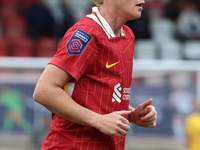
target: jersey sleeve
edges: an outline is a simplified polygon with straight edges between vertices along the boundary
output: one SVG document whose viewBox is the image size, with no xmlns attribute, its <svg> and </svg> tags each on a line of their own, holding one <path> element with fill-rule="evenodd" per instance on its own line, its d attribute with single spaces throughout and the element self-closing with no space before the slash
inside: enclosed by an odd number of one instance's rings
<svg viewBox="0 0 200 150">
<path fill-rule="evenodd" d="M 78 81 L 81 76 L 88 71 L 97 56 L 97 49 L 96 47 L 97 39 L 95 35 L 95 31 L 86 25 L 84 26 L 72 27 L 71 29 L 67 31 L 63 38 L 59 47 L 58 50 L 49 63 L 54 65 L 62 69 L 71 75 L 74 78 L 69 82 L 74 82 Z"/>
</svg>

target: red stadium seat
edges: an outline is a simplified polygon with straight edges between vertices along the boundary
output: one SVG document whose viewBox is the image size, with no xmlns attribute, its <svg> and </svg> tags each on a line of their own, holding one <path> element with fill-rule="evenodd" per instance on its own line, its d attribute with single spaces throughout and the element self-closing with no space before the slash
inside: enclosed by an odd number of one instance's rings
<svg viewBox="0 0 200 150">
<path fill-rule="evenodd" d="M 9 52 L 8 43 L 6 39 L 4 38 L 0 38 L 0 56 L 9 56 Z"/>
<path fill-rule="evenodd" d="M 17 26 L 24 27 L 25 27 L 26 23 L 24 18 L 21 16 L 12 16 L 5 19 L 5 25 L 10 26 L 16 26 L 19 27 Z"/>
<path fill-rule="evenodd" d="M 0 0 L 1 5 L 4 4 L 15 5 L 19 4 L 20 0 Z"/>
<path fill-rule="evenodd" d="M 25 36 L 26 32 L 26 26 L 24 18 L 20 16 L 14 16 L 6 18 L 4 25 L 5 27 L 5 37 L 10 38 L 8 39 L 13 39 Z"/>
<path fill-rule="evenodd" d="M 27 37 L 22 37 L 24 38 L 18 38 L 13 40 L 13 56 L 20 57 L 32 57 L 34 56 L 33 51 L 34 41 L 31 39 Z"/>
<path fill-rule="evenodd" d="M 31 5 L 36 1 L 34 0 L 21 0 L 21 4 L 23 8 L 24 11 L 27 11 Z"/>
<path fill-rule="evenodd" d="M 58 46 L 58 42 L 55 38 L 51 37 L 44 37 L 40 38 L 37 42 L 37 56 L 40 57 L 52 57 L 55 53 L 57 50 Z"/>
<path fill-rule="evenodd" d="M 16 5 L 1 5 L 0 8 L 0 16 L 4 19 L 8 17 L 15 16 L 18 14 L 18 9 Z"/>
</svg>

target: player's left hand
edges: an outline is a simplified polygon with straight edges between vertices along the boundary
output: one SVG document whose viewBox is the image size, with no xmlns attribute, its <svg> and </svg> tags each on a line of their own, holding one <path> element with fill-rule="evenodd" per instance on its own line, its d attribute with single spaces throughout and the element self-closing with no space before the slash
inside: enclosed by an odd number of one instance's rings
<svg viewBox="0 0 200 150">
<path fill-rule="evenodd" d="M 139 105 L 138 106 L 135 110 L 132 110 L 131 114 L 129 116 L 129 122 L 131 122 L 139 126 L 143 127 L 147 127 L 154 128 L 156 125 L 157 115 L 157 111 L 156 111 L 154 106 L 151 105 L 151 104 L 153 101 L 153 99 L 150 99 L 148 100 L 143 103 Z"/>
</svg>

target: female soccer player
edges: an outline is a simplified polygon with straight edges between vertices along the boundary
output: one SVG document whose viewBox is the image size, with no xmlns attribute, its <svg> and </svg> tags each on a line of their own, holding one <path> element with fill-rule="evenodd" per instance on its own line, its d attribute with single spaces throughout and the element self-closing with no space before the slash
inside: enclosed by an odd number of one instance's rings
<svg viewBox="0 0 200 150">
<path fill-rule="evenodd" d="M 130 127 L 129 122 L 133 123 L 139 126 L 152 128 L 156 126 L 156 112 L 155 107 L 151 106 L 152 99 L 147 100 L 136 108 L 129 106 L 131 80 L 132 78 L 132 69 L 135 37 L 131 30 L 123 24 L 128 20 L 140 18 L 144 3 L 144 0 L 93 0 L 98 7 L 94 7 L 92 14 L 85 16 L 66 32 L 60 45 L 58 50 L 43 72 L 36 86 L 33 96 L 34 100 L 48 109 L 52 112 L 52 118 L 51 129 L 45 140 L 41 149 L 44 150 L 92 150 L 123 150 L 125 145 L 125 136 Z"/>
</svg>

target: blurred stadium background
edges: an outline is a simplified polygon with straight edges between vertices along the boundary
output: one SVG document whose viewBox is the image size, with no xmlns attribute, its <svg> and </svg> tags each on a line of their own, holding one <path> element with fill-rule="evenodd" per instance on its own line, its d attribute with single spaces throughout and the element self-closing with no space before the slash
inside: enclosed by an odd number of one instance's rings
<svg viewBox="0 0 200 150">
<path fill-rule="evenodd" d="M 140 103 L 150 98 L 154 99 L 153 105 L 155 105 L 158 112 L 158 118 L 157 127 L 153 129 L 141 128 L 132 124 L 127 136 L 126 150 L 186 150 L 184 143 L 185 138 L 184 131 L 184 120 L 187 115 L 195 111 L 194 105 L 194 101 L 200 98 L 200 18 L 199 9 L 200 11 L 200 0 L 147 0 L 144 9 L 141 19 L 127 22 L 127 25 L 134 31 L 136 38 L 134 62 L 130 105 L 136 106 Z M 43 70 L 55 52 L 66 30 L 82 17 L 91 12 L 91 8 L 93 5 L 92 0 L 0 0 L 0 150 L 38 150 L 48 131 L 51 118 L 51 113 L 47 110 L 34 102 L 32 98 L 33 91 L 37 81 Z"/>
</svg>

